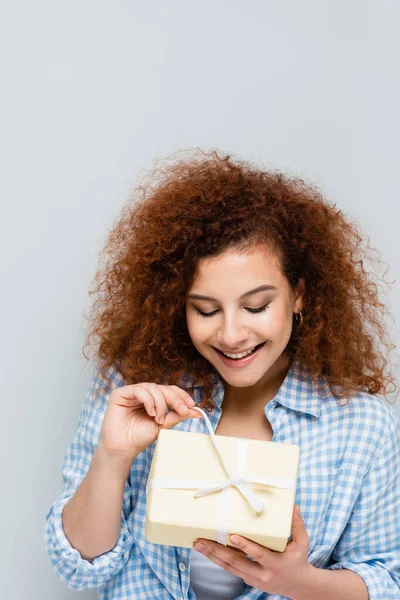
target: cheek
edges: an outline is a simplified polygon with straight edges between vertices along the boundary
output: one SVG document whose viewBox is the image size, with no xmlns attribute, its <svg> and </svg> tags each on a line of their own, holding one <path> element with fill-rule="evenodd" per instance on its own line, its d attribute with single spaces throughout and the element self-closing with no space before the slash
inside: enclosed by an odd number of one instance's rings
<svg viewBox="0 0 400 600">
<path fill-rule="evenodd" d="M 292 325 L 290 307 L 283 306 L 277 307 L 273 310 L 269 311 L 262 326 L 265 331 L 271 338 L 278 337 L 282 334 L 283 331 L 289 331 Z"/>
<path fill-rule="evenodd" d="M 206 338 L 208 329 L 207 323 L 204 324 L 200 321 L 201 317 L 198 317 L 191 314 L 187 314 L 187 326 L 189 334 L 193 342 L 200 342 Z M 207 319 L 202 319 L 205 321 Z"/>
</svg>

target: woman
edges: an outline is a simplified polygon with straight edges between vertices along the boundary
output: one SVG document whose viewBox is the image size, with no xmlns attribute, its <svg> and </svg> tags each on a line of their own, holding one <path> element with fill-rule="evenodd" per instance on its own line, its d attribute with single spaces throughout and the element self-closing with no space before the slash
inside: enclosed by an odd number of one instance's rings
<svg viewBox="0 0 400 600">
<path fill-rule="evenodd" d="M 391 345 L 382 319 L 388 311 L 378 298 L 377 287 L 363 263 L 369 255 L 355 224 L 323 198 L 315 187 L 278 172 L 266 171 L 214 151 L 190 155 L 154 170 L 125 207 L 110 234 L 103 253 L 109 256 L 96 276 L 97 292 L 104 292 L 94 304 L 88 340 L 97 335 L 96 369 L 80 415 L 77 432 L 67 452 L 62 469 L 65 487 L 46 515 L 46 544 L 50 559 L 62 580 L 73 589 L 99 587 L 99 598 L 216 599 L 236 598 L 386 600 L 400 598 L 400 439 L 398 418 L 386 399 L 395 379 L 385 371 L 388 362 L 380 350 Z M 236 548 L 201 539 L 195 549 L 149 544 L 144 535 L 147 479 L 156 440 L 162 427 L 206 433 L 202 416 L 193 406 L 206 408 L 215 434 L 299 444 L 301 457 L 297 487 L 291 538 L 284 553 L 274 552 L 241 537 Z"/>
</svg>

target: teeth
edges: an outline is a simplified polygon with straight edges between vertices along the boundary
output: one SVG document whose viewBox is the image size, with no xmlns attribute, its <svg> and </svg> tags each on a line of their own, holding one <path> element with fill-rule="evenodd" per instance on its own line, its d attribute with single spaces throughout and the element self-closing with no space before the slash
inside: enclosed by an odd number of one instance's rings
<svg viewBox="0 0 400 600">
<path fill-rule="evenodd" d="M 222 353 L 229 358 L 238 359 L 242 358 L 248 355 L 253 351 L 255 347 L 254 347 L 247 352 L 239 354 L 232 354 Z"/>
</svg>

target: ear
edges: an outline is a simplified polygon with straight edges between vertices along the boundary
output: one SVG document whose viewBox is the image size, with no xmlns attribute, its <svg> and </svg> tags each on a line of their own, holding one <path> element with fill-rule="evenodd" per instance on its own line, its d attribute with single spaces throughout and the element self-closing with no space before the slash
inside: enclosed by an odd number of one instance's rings
<svg viewBox="0 0 400 600">
<path fill-rule="evenodd" d="M 303 278 L 299 278 L 297 284 L 296 283 L 295 296 L 295 306 L 296 312 L 302 310 L 304 303 L 304 297 L 306 290 L 305 279 Z"/>
</svg>

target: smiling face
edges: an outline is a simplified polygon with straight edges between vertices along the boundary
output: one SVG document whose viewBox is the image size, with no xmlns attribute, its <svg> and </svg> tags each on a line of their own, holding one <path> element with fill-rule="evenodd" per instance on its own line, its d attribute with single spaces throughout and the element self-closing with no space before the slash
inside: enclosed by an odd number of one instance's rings
<svg viewBox="0 0 400 600">
<path fill-rule="evenodd" d="M 282 362 L 283 352 L 290 339 L 293 323 L 293 315 L 303 308 L 304 280 L 300 279 L 295 290 L 291 289 L 289 282 L 280 269 L 278 258 L 267 249 L 262 248 L 251 252 L 228 250 L 217 257 L 200 259 L 198 267 L 198 275 L 187 294 L 186 305 L 186 317 L 189 334 L 195 347 L 215 368 L 229 387 L 247 387 L 268 382 L 269 376 L 276 375 L 276 366 Z M 217 350 L 233 353 L 239 353 L 253 348 L 260 344 L 263 344 L 255 353 L 239 361 L 227 359 Z M 266 288 L 250 294 L 246 293 L 261 287 Z M 193 296 L 206 296 L 213 299 L 201 299 Z M 199 312 L 207 313 L 211 316 L 202 316 Z"/>
</svg>

